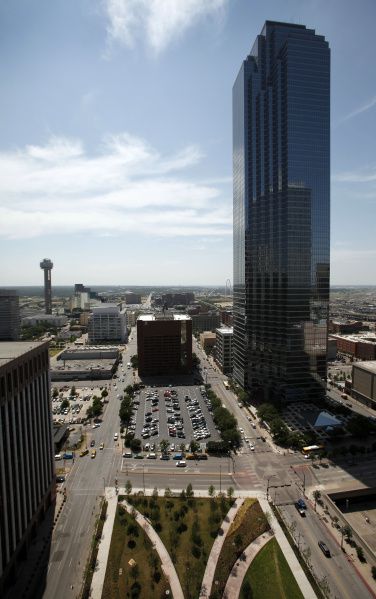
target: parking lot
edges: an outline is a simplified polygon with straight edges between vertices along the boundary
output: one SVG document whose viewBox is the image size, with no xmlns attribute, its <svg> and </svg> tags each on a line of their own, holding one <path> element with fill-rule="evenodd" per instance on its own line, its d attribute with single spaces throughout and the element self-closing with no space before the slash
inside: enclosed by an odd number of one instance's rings
<svg viewBox="0 0 376 599">
<path fill-rule="evenodd" d="M 51 406 L 52 410 L 53 421 L 57 423 L 66 424 L 80 424 L 86 417 L 87 408 L 92 405 L 92 400 L 94 396 L 101 397 L 102 389 L 106 386 L 91 386 L 81 387 L 75 386 L 76 391 L 76 395 L 72 397 L 71 392 L 72 386 L 55 384 L 52 388 Z M 68 400 L 70 405 L 63 409 L 61 407 L 63 400 Z M 57 397 L 53 397 L 53 389 L 58 388 L 59 394 Z"/>
<path fill-rule="evenodd" d="M 220 440 L 219 434 L 215 427 L 210 410 L 211 406 L 209 400 L 201 394 L 199 386 L 183 386 L 181 387 L 149 387 L 142 389 L 135 399 L 136 410 L 131 428 L 135 434 L 135 437 L 141 439 L 143 445 L 153 442 L 157 446 L 161 440 L 167 440 L 176 446 L 189 443 L 194 439 L 199 443 L 205 443 L 211 440 L 216 441 Z"/>
</svg>

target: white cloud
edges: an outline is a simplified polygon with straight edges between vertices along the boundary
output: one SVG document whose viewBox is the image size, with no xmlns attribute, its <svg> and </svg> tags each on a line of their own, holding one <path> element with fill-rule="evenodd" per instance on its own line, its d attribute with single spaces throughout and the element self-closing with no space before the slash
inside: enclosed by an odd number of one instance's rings
<svg viewBox="0 0 376 599">
<path fill-rule="evenodd" d="M 334 174 L 332 177 L 333 182 L 346 183 L 356 183 L 354 184 L 363 183 L 371 183 L 376 181 L 376 167 L 372 167 L 364 168 L 350 171 L 346 171 L 339 173 Z"/>
<path fill-rule="evenodd" d="M 340 122 L 344 122 L 367 111 L 375 106 L 376 106 L 376 96 L 373 97 L 373 98 L 360 106 L 342 118 Z"/>
<path fill-rule="evenodd" d="M 207 17 L 218 18 L 222 16 L 229 0 L 104 0 L 104 6 L 109 21 L 108 28 L 108 33 L 111 40 L 121 43 L 129 47 L 133 46 L 137 40 L 146 40 L 149 46 L 157 53 L 165 49 L 169 44 L 183 35 L 185 31 L 193 26 L 199 21 Z"/>
<path fill-rule="evenodd" d="M 93 155 L 88 155 L 80 141 L 65 138 L 53 137 L 43 146 L 30 145 L 16 151 L 0 153 L 0 237 L 18 239 L 54 234 L 63 234 L 87 232 L 100 236 L 117 235 L 127 232 L 159 237 L 174 236 L 217 236 L 230 235 L 232 222 L 231 203 L 224 198 L 219 187 L 193 180 L 185 171 L 197 164 L 203 155 L 196 146 L 189 146 L 171 156 L 163 156 L 146 141 L 125 133 L 109 136 L 102 143 L 100 151 Z"/>
</svg>

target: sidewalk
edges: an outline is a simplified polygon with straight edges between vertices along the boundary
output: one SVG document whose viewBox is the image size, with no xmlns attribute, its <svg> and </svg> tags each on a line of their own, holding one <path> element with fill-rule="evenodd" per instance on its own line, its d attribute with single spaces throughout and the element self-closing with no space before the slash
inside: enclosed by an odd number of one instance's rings
<svg viewBox="0 0 376 599">
<path fill-rule="evenodd" d="M 294 552 L 284 534 L 266 499 L 259 497 L 259 502 L 263 511 L 269 514 L 269 522 L 271 527 L 274 532 L 275 536 L 282 551 L 296 580 L 305 599 L 317 599 L 316 595 L 312 587 L 300 565 L 298 560 L 296 557 Z"/>
<path fill-rule="evenodd" d="M 102 536 L 99 545 L 97 557 L 97 566 L 94 572 L 91 585 L 91 599 L 101 599 L 102 595 L 110 547 L 114 522 L 115 518 L 118 501 L 117 502 L 118 497 L 115 493 L 115 488 L 105 488 L 105 497 L 108 503 L 107 508 L 106 519 L 103 527 Z"/>
<path fill-rule="evenodd" d="M 266 543 L 270 541 L 273 537 L 273 534 L 268 533 L 264 533 L 257 538 L 244 550 L 243 555 L 245 559 L 237 560 L 231 572 L 226 585 L 223 596 L 233 599 L 237 599 L 239 596 L 242 584 L 245 576 L 253 560 Z"/>
<path fill-rule="evenodd" d="M 221 525 L 223 531 L 222 535 L 216 537 L 209 555 L 207 563 L 202 582 L 200 597 L 206 597 L 210 595 L 218 559 L 229 529 L 239 509 L 244 502 L 244 499 L 235 499 L 235 502 L 224 519 Z"/>
</svg>

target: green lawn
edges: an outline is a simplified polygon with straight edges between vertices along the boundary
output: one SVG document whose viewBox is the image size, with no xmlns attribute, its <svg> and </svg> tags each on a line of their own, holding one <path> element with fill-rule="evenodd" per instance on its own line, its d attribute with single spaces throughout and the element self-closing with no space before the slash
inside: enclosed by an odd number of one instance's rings
<svg viewBox="0 0 376 599">
<path fill-rule="evenodd" d="M 233 502 L 225 498 L 217 498 L 213 499 L 201 498 L 183 499 L 179 497 L 171 498 L 131 497 L 130 499 L 136 508 L 150 519 L 170 554 L 176 568 L 182 587 L 186 599 L 198 599 L 203 576 L 212 545 L 224 518 Z"/>
<path fill-rule="evenodd" d="M 261 508 L 257 500 L 253 499 L 246 499 L 237 514 L 228 532 L 219 556 L 215 573 L 213 586 L 210 595 L 212 599 L 218 599 L 222 597 L 228 578 L 235 563 L 238 558 L 247 546 L 261 534 L 269 529 L 269 525 Z"/>
<path fill-rule="evenodd" d="M 166 591 L 169 587 L 162 570 L 160 560 L 158 555 L 144 531 L 126 511 L 123 507 L 118 506 L 115 518 L 107 567 L 102 595 L 103 599 L 121 599 L 125 598 L 136 599 L 159 599 L 166 596 Z M 137 565 L 133 569 L 128 563 L 130 559 L 134 559 Z"/>
<path fill-rule="evenodd" d="M 244 579 L 239 599 L 304 599 L 285 558 L 275 538 L 272 538 L 260 551 L 252 563 Z"/>
</svg>

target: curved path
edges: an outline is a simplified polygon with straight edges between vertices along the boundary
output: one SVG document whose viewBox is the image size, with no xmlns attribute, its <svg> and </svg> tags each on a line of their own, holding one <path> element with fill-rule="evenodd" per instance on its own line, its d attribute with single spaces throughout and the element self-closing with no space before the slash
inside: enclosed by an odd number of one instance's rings
<svg viewBox="0 0 376 599">
<path fill-rule="evenodd" d="M 168 552 L 157 532 L 153 528 L 144 516 L 124 500 L 120 505 L 124 506 L 129 513 L 131 513 L 133 509 L 136 513 L 136 521 L 143 529 L 153 544 L 160 558 L 163 572 L 168 580 L 171 588 L 173 599 L 184 599 L 184 595 L 182 589 L 176 570 Z"/>
<path fill-rule="evenodd" d="M 272 534 L 268 533 L 264 533 L 255 539 L 243 552 L 244 559 L 238 559 L 233 567 L 229 577 L 227 581 L 223 596 L 225 598 L 237 599 L 239 595 L 244 578 L 253 560 L 265 544 L 272 538 Z"/>
<path fill-rule="evenodd" d="M 208 597 L 210 594 L 212 586 L 218 558 L 221 552 L 223 544 L 227 535 L 227 533 L 239 509 L 244 502 L 244 498 L 237 498 L 227 514 L 221 525 L 223 531 L 222 535 L 216 537 L 209 555 L 201 586 L 200 597 Z"/>
</svg>

